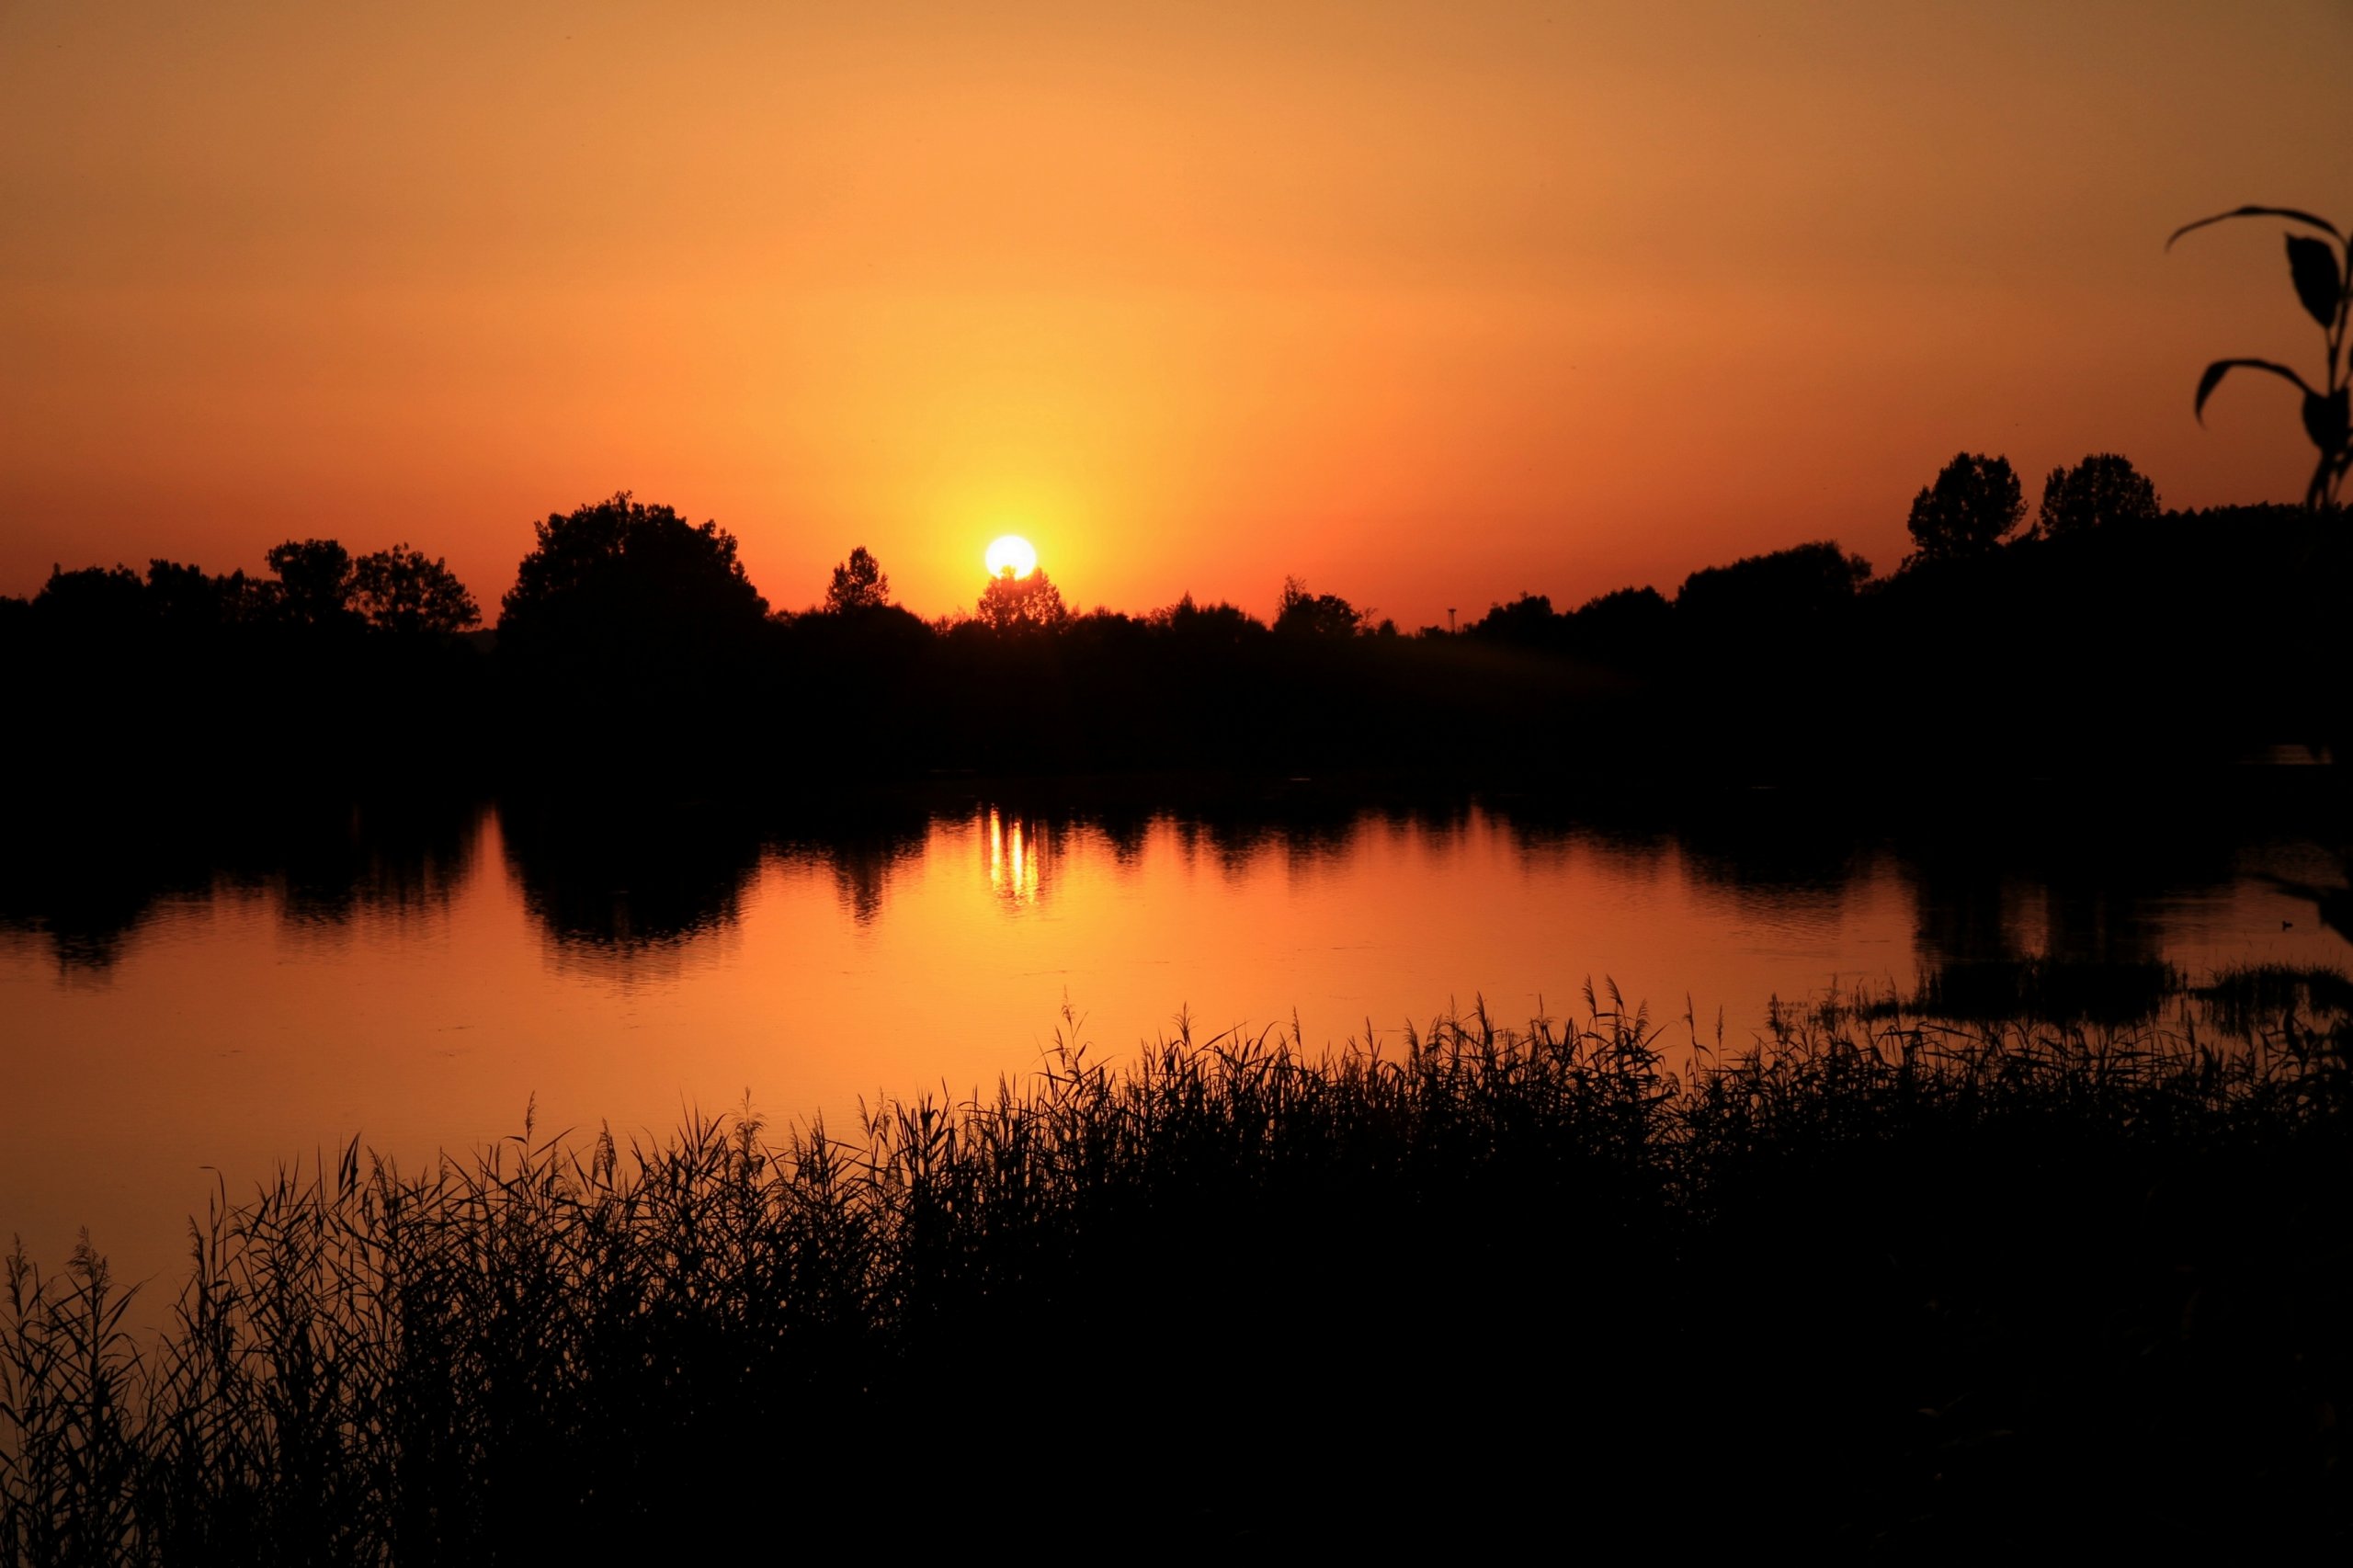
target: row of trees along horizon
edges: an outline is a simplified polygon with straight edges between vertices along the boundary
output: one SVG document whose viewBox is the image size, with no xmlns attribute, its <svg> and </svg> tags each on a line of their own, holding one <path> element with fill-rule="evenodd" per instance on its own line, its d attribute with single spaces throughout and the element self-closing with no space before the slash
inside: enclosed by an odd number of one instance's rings
<svg viewBox="0 0 2353 1568">
<path fill-rule="evenodd" d="M 1619 588 L 1566 611 L 1526 592 L 1461 626 L 1404 631 L 1341 597 L 1287 578 L 1270 619 L 1188 596 L 1147 614 L 1073 610 L 1045 570 L 989 580 L 972 610 L 926 621 L 892 602 L 885 567 L 861 545 L 834 568 L 821 606 L 775 612 L 745 574 L 732 534 L 622 493 L 540 522 L 493 632 L 447 563 L 404 544 L 355 558 L 335 540 L 289 540 L 267 551 L 267 578 L 173 562 L 56 571 L 31 599 L 0 597 L 0 641 L 16 668 L 40 671 L 30 724 L 64 776 L 115 769 L 160 755 L 401 771 L 593 760 L 623 774 L 647 759 L 794 758 L 804 782 L 878 772 L 1526 767 L 1624 768 L 1739 747 L 1745 756 L 1844 758 L 1859 744 L 1888 758 L 2007 737 L 2094 745 L 2165 724 L 2221 748 L 2336 738 L 2347 659 L 2335 612 L 2347 582 L 2347 528 L 2337 507 L 2251 506 L 2172 514 L 2128 459 L 2102 453 L 2050 472 L 2031 527 L 2018 476 L 2006 459 L 1961 452 L 1916 494 L 1907 520 L 1914 551 L 1889 577 L 1826 539 L 1693 572 L 1670 598 L 1650 586 Z"/>
</svg>

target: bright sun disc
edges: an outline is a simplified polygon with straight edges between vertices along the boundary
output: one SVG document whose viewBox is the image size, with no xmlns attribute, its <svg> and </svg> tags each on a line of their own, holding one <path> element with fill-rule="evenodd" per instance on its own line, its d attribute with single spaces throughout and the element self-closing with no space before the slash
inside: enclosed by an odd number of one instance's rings
<svg viewBox="0 0 2353 1568">
<path fill-rule="evenodd" d="M 996 539 L 988 545 L 984 557 L 988 574 L 995 578 L 1009 569 L 1017 579 L 1025 578 L 1037 567 L 1037 552 L 1028 540 L 1019 536 L 1008 534 Z"/>
</svg>

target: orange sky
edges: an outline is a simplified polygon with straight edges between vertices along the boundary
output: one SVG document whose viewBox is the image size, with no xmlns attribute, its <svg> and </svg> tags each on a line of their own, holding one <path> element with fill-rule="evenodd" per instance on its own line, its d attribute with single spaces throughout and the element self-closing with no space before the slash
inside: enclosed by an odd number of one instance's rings
<svg viewBox="0 0 2353 1568">
<path fill-rule="evenodd" d="M 1910 497 L 1956 449 L 2006 452 L 2028 483 L 2094 449 L 2127 452 L 2177 506 L 2300 497 L 2310 465 L 2287 388 L 2233 381 L 2196 427 L 2189 393 L 2207 358 L 2262 354 L 2317 367 L 2317 336 L 2293 303 L 2276 224 L 2221 230 L 2161 251 L 2175 225 L 2246 200 L 2353 216 L 2343 97 L 2353 75 L 2353 8 L 2342 4 L 1586 5 L 1093 4 L 97 6 L 0 4 L 0 592 L 34 592 L 51 565 L 174 559 L 256 570 L 268 543 L 312 533 L 445 555 L 491 610 L 541 516 L 624 488 L 730 528 L 773 604 L 809 605 L 852 544 L 874 550 L 904 603 L 929 616 L 972 601 L 993 534 L 1026 532 L 1074 602 L 1142 610 L 1188 591 L 1268 612 L 1286 572 L 1415 626 L 1528 590 L 1562 602 L 1824 535 L 1893 566 Z"/>
</svg>

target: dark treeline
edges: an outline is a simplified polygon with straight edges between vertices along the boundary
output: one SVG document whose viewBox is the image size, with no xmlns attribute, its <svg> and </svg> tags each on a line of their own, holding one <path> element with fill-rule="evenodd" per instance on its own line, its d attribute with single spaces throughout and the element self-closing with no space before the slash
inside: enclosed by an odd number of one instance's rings
<svg viewBox="0 0 2353 1568">
<path fill-rule="evenodd" d="M 462 636 L 481 619 L 472 597 L 442 563 L 403 546 L 355 559 L 335 540 L 303 540 L 270 549 L 270 577 L 208 574 L 200 566 L 153 559 L 142 574 L 125 566 L 55 571 L 30 601 L 0 597 L 0 652 L 12 674 L 12 784 L 21 791 L 70 793 L 100 783 L 182 793 L 280 773 L 329 772 L 349 780 L 382 766 L 407 775 L 471 768 L 480 747 L 489 670 L 479 645 Z"/>
<path fill-rule="evenodd" d="M 2353 579 L 2353 528 L 2340 512 L 2267 506 L 2170 513 L 2124 459 L 2099 456 L 2050 476 L 2032 528 L 2007 462 L 1963 453 L 1913 504 L 1914 553 L 1885 577 L 1831 540 L 1810 542 L 1693 573 L 1672 595 L 1628 586 L 1566 609 L 1536 594 L 1497 603 L 1460 628 L 1404 631 L 1291 578 L 1269 619 L 1187 597 L 1148 614 L 1073 610 L 1044 572 L 987 583 L 972 611 L 927 622 L 892 602 L 884 567 L 860 547 L 835 569 L 821 607 L 777 612 L 746 577 L 728 533 L 621 495 L 546 519 L 491 632 L 447 567 L 404 547 L 353 560 L 335 540 L 290 541 L 269 551 L 272 577 L 213 576 L 183 563 L 57 572 L 31 599 L 0 599 L 0 648 L 17 673 L 18 785 L 254 777 L 631 783 L 796 790 L 860 779 L 949 774 L 1404 772 L 1600 776 L 1704 767 L 1722 778 L 1981 761 L 1995 750 L 2034 771 L 2120 755 L 2220 759 L 2270 744 L 2341 741 L 2353 655 L 2340 625 Z"/>
</svg>

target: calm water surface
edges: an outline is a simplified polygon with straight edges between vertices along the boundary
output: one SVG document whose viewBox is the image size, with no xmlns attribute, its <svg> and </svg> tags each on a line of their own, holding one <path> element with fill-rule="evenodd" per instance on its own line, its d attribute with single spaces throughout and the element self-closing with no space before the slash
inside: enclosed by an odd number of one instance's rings
<svg viewBox="0 0 2353 1568">
<path fill-rule="evenodd" d="M 1040 816 L 986 802 L 829 839 L 688 816 L 651 835 L 473 807 L 387 835 L 357 823 L 330 849 L 210 867 L 201 855 L 150 885 L 17 901 L 0 923 L 0 1230 L 53 1266 L 85 1225 L 121 1277 L 176 1290 L 188 1216 L 222 1182 L 233 1201 L 280 1164 L 358 1136 L 408 1165 L 517 1132 L 533 1104 L 540 1132 L 599 1125 L 659 1138 L 688 1112 L 751 1107 L 775 1123 L 854 1119 L 861 1100 L 927 1091 L 955 1099 L 1034 1070 L 1063 1034 L 1113 1062 L 1188 1014 L 1195 1033 L 1296 1026 L 1311 1047 L 1371 1039 L 1394 1048 L 1407 1025 L 1481 1001 L 1504 1022 L 1584 1013 L 1583 986 L 1612 981 L 1684 1040 L 1688 1011 L 1707 1037 L 1752 1038 L 1773 999 L 1914 984 L 1924 965 L 2040 952 L 2101 960 L 2167 959 L 2196 973 L 2236 961 L 2346 962 L 2348 951 L 2279 881 L 2329 881 L 2334 866 L 2294 835 L 2201 837 L 2059 832 L 2022 859 L 1930 832 L 1878 838 L 1777 825 L 1683 834 L 1531 822 L 1476 807 L 1236 826 L 1162 814 Z"/>
</svg>

